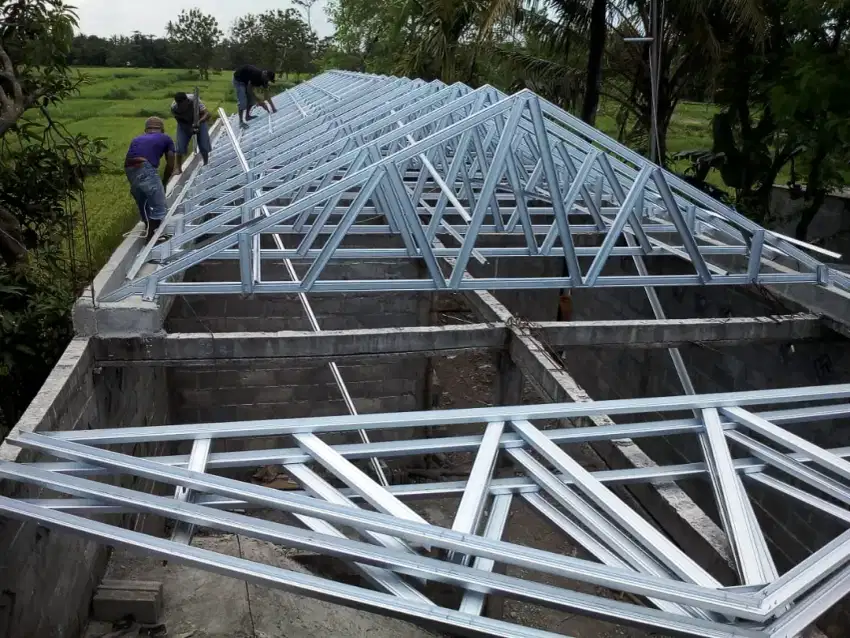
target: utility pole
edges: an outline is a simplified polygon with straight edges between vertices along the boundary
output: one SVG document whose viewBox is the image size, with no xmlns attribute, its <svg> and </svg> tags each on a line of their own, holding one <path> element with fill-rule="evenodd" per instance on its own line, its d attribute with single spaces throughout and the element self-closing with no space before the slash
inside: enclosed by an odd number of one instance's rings
<svg viewBox="0 0 850 638">
<path fill-rule="evenodd" d="M 650 32 L 651 36 L 650 51 L 651 96 L 650 135 L 650 161 L 658 164 L 660 151 L 658 144 L 659 138 L 658 134 L 657 111 L 659 92 L 661 52 L 661 26 L 658 8 L 658 0 L 651 0 L 650 15 Z"/>
<path fill-rule="evenodd" d="M 648 33 L 645 37 L 636 37 L 624 38 L 624 42 L 637 43 L 641 44 L 650 43 L 649 59 L 650 73 L 650 127 L 649 133 L 650 143 L 650 160 L 654 163 L 658 163 L 660 154 L 657 120 L 657 110 L 660 86 L 660 78 L 662 31 L 662 17 L 659 12 L 658 0 L 650 0 L 650 11 Z"/>
</svg>

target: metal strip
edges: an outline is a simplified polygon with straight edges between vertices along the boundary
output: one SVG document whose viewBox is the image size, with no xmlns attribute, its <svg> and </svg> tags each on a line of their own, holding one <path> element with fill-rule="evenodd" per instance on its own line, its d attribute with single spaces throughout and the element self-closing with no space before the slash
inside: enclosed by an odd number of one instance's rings
<svg viewBox="0 0 850 638">
<path fill-rule="evenodd" d="M 467 485 L 460 502 L 451 528 L 456 532 L 476 534 L 479 526 L 485 503 L 490 491 L 490 483 L 496 464 L 500 447 L 500 441 L 504 428 L 504 421 L 488 423 L 485 431 L 468 479 Z M 450 556 L 450 560 L 468 564 L 468 558 L 461 555 Z"/>
<path fill-rule="evenodd" d="M 491 505 L 484 536 L 486 539 L 501 540 L 507 522 L 513 496 L 508 494 L 495 496 Z M 478 615 L 482 613 L 486 597 L 483 593 L 476 591 L 468 591 L 464 594 L 459 608 L 459 612 Z M 483 558 L 476 558 L 473 563 L 473 568 L 486 572 L 491 572 L 495 566 L 495 560 Z"/>
<path fill-rule="evenodd" d="M 211 438 L 257 436 L 280 436 L 288 434 L 330 432 L 391 427 L 420 427 L 501 421 L 524 420 L 566 419 L 587 416 L 633 414 L 649 412 L 668 412 L 737 406 L 768 405 L 815 401 L 850 399 L 850 383 L 836 385 L 725 393 L 597 401 L 589 403 L 560 403 L 518 406 L 500 406 L 454 410 L 439 410 L 310 418 L 280 419 L 257 421 L 210 423 L 88 430 L 45 432 L 43 436 L 98 445 L 148 441 L 189 440 L 196 438 Z M 584 428 L 590 438 L 595 428 Z M 14 435 L 6 440 L 12 442 L 17 440 Z"/>
<path fill-rule="evenodd" d="M 577 489 L 593 502 L 639 542 L 648 553 L 684 580 L 708 587 L 719 587 L 720 583 L 642 517 L 631 509 L 617 496 L 597 480 L 583 467 L 553 443 L 528 421 L 514 420 L 510 424 L 523 439 L 556 468 L 574 481 Z"/>
<path fill-rule="evenodd" d="M 19 520 L 30 521 L 56 529 L 61 529 L 114 546 L 121 546 L 242 580 L 378 613 L 394 612 L 410 618 L 433 623 L 466 636 L 498 636 L 502 638 L 564 638 L 557 634 L 441 608 L 312 576 L 176 543 L 167 540 L 113 527 L 109 525 L 42 508 L 0 496 L 0 511 Z"/>
<path fill-rule="evenodd" d="M 766 548 L 764 537 L 755 517 L 750 515 L 745 502 L 748 498 L 736 471 L 731 454 L 728 448 L 718 413 L 713 409 L 702 410 L 706 434 L 707 452 L 711 459 L 709 467 L 714 469 L 720 489 L 716 490 L 718 503 L 718 507 L 724 510 L 724 520 L 727 524 L 727 534 L 744 585 L 756 585 L 766 583 L 779 576 L 771 560 L 768 564 L 762 557 L 761 545 Z"/>
</svg>

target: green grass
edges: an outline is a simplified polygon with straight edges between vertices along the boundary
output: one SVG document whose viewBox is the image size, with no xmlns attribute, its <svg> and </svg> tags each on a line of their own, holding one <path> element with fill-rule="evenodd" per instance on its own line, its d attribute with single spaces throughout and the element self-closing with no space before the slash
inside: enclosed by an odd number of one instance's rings
<svg viewBox="0 0 850 638">
<path fill-rule="evenodd" d="M 127 232 L 138 222 L 138 213 L 131 197 L 123 170 L 123 162 L 129 142 L 142 132 L 145 119 L 154 115 L 164 118 L 168 135 L 176 136 L 176 123 L 170 115 L 170 107 L 175 91 L 192 92 L 196 86 L 213 119 L 217 118 L 218 107 L 223 107 L 227 113 L 234 113 L 236 106 L 231 71 L 211 72 L 209 81 L 202 81 L 184 70 L 161 69 L 79 68 L 89 80 L 78 94 L 53 109 L 54 116 L 72 132 L 105 139 L 107 145 L 105 170 L 87 181 L 86 202 L 89 232 L 95 269 L 103 265 Z M 82 249 L 82 234 L 77 241 Z M 279 86 L 287 81 L 282 77 Z"/>
<path fill-rule="evenodd" d="M 166 122 L 166 132 L 174 137 L 177 126 L 168 113 L 174 92 L 181 91 L 191 92 L 198 85 L 202 99 L 215 118 L 219 107 L 231 114 L 236 109 L 235 96 L 231 83 L 232 72 L 211 73 L 209 81 L 200 81 L 185 70 L 104 68 L 80 68 L 90 81 L 82 87 L 79 94 L 67 100 L 53 111 L 56 118 L 64 123 L 72 132 L 105 138 L 107 146 L 105 171 L 89 180 L 86 190 L 86 200 L 94 266 L 100 268 L 128 231 L 138 222 L 138 215 L 123 174 L 123 159 L 131 139 L 141 133 L 146 118 L 153 115 L 161 116 Z M 699 148 L 708 148 L 711 144 L 710 120 L 716 109 L 712 104 L 682 103 L 673 118 L 668 137 L 669 153 Z M 616 138 L 615 107 L 604 103 L 596 125 L 604 132 Z M 720 185 L 718 177 L 712 176 L 709 180 Z"/>
<path fill-rule="evenodd" d="M 107 145 L 105 170 L 87 181 L 86 202 L 89 232 L 93 254 L 94 267 L 100 268 L 125 235 L 138 222 L 138 214 L 129 192 L 123 169 L 123 160 L 130 140 L 142 132 L 146 117 L 157 115 L 166 120 L 166 133 L 176 136 L 176 124 L 169 114 L 173 94 L 178 91 L 192 92 L 196 85 L 207 107 L 215 117 L 220 106 L 231 114 L 236 106 L 229 72 L 211 73 L 209 81 L 201 81 L 184 71 L 156 69 L 83 68 L 79 69 L 90 81 L 82 87 L 79 94 L 67 100 L 54 111 L 54 116 L 72 132 L 105 139 Z"/>
</svg>

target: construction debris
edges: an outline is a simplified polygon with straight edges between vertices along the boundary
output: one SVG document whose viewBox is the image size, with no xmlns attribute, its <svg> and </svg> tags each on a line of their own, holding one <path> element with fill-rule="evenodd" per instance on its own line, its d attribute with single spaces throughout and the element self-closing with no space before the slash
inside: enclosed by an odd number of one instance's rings
<svg viewBox="0 0 850 638">
<path fill-rule="evenodd" d="M 94 595 L 92 602 L 92 618 L 99 621 L 112 622 L 119 621 L 130 618 L 139 623 L 153 625 L 159 621 L 163 606 L 163 583 L 148 581 L 114 580 L 103 580 Z"/>
</svg>

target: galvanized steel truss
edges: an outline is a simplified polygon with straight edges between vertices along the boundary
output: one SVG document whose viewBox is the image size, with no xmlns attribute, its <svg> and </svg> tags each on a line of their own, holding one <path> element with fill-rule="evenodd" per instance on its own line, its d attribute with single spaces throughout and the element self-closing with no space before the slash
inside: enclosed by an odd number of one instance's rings
<svg viewBox="0 0 850 638">
<path fill-rule="evenodd" d="M 850 278 L 812 258 L 789 239 L 766 230 L 527 90 L 508 96 L 488 86 L 480 88 L 334 71 L 325 73 L 277 96 L 278 113 L 237 134 L 227 117 L 213 153 L 214 161 L 188 185 L 169 214 L 167 225 L 174 235 L 160 246 L 146 248 L 129 270 L 124 286 L 101 293 L 101 301 L 117 301 L 130 295 L 239 294 L 408 290 L 479 290 L 531 288 L 809 283 L 850 289 Z M 330 260 L 371 258 L 416 260 L 425 265 L 421 279 L 332 280 L 322 276 Z M 512 278 L 465 275 L 470 260 L 535 256 L 563 257 L 566 276 Z M 602 274 L 612 256 L 649 258 L 671 254 L 690 263 L 688 275 L 654 275 L 644 268 L 637 275 L 613 276 Z M 193 266 L 212 259 L 238 261 L 232 281 L 182 281 L 183 274 Z M 396 247 L 356 248 L 356 238 L 375 234 L 395 237 Z M 277 280 L 264 265 L 291 259 L 296 267 L 287 280 Z M 493 247 L 484 237 L 510 237 L 509 246 Z"/>
<path fill-rule="evenodd" d="M 554 634 L 482 616 L 486 595 L 504 595 L 622 623 L 691 636 L 794 637 L 850 590 L 850 532 L 846 532 L 790 571 L 778 574 L 746 489 L 753 484 L 783 494 L 791 505 L 815 508 L 843 523 L 850 523 L 850 449 L 823 450 L 782 427 L 850 416 L 848 385 L 697 396 L 678 349 L 669 353 L 687 397 L 359 416 L 335 363 L 330 367 L 351 416 L 17 435 L 9 441 L 67 461 L 0 465 L 0 477 L 40 485 L 70 498 L 23 500 L 0 498 L 0 512 L 260 583 L 371 610 L 442 625 L 456 634 L 541 637 Z M 225 117 L 212 164 L 194 175 L 168 215 L 169 241 L 141 252 L 122 287 L 100 294 L 103 302 L 135 294 L 298 293 L 313 332 L 321 330 L 304 292 L 643 286 L 657 321 L 666 318 L 652 285 L 808 283 L 849 288 L 847 277 L 817 262 L 786 239 L 764 230 L 529 92 L 508 96 L 493 90 L 331 71 L 276 97 L 279 113 L 238 134 Z M 610 485 L 704 478 L 709 481 L 740 579 L 725 587 L 609 489 Z M 367 589 L 226 556 L 190 546 L 196 524 L 344 558 L 375 588 Z M 658 436 L 697 437 L 705 462 L 589 473 L 560 444 Z M 585 560 L 501 541 L 511 505 L 520 499 L 585 551 Z M 468 481 L 392 485 L 386 461 L 435 452 L 467 452 L 475 455 Z M 328 262 L 374 258 L 422 261 L 426 277 L 410 280 L 335 281 L 321 278 Z M 470 260 L 540 255 L 564 258 L 566 277 L 512 279 L 468 276 Z M 304 491 L 286 493 L 217 476 L 215 470 L 281 463 Z M 630 593 L 634 602 L 623 602 L 493 572 L 497 562 Z M 154 538 L 84 517 L 118 512 L 150 512 L 178 521 L 171 539 Z M 191 454 L 143 459 L 109 451 L 102 446 L 141 441 L 192 441 Z M 407 505 L 408 498 L 460 496 L 451 529 L 430 524 Z M 238 262 L 238 279 L 231 282 L 182 282 L 186 270 L 208 259 Z M 271 436 L 295 441 L 296 447 L 238 452 L 213 452 L 215 439 Z M 92 479 L 119 473 L 175 485 L 174 498 L 159 497 Z M 453 584 L 463 595 L 458 610 L 437 606 L 425 595 L 424 580 Z M 549 424 L 600 415 L 635 415 L 633 423 L 547 430 Z M 651 257 L 667 255 L 689 261 L 693 275 L 650 275 Z M 290 512 L 306 530 L 246 516 L 243 512 L 260 506 Z M 412 427 L 476 428 L 480 433 L 432 438 L 404 438 Z M 631 257 L 638 275 L 613 277 L 602 273 L 609 257 Z M 396 248 L 357 248 L 358 237 L 394 236 Z M 327 445 L 319 435 L 358 432 L 358 444 Z M 264 263 L 284 264 L 288 281 L 264 278 Z M 649 414 L 667 413 L 664 421 L 640 422 Z M 393 432 L 393 440 L 371 441 L 378 432 Z M 517 470 L 499 477 L 500 460 Z M 354 463 L 369 460 L 370 476 Z"/>
<path fill-rule="evenodd" d="M 0 498 L 2 514 L 195 565 L 216 572 L 361 608 L 437 624 L 461 635 L 542 637 L 556 634 L 481 616 L 485 595 L 500 595 L 660 631 L 693 636 L 794 637 L 850 591 L 850 530 L 783 574 L 778 574 L 746 489 L 755 484 L 788 499 L 789 506 L 811 507 L 843 523 L 850 523 L 850 449 L 825 450 L 782 427 L 850 417 L 850 384 L 793 389 L 611 401 L 298 419 L 18 434 L 11 443 L 66 460 L 60 462 L 0 463 L 0 478 L 33 484 L 72 497 L 24 500 Z M 739 582 L 722 584 L 611 490 L 613 484 L 661 482 L 698 477 L 708 479 L 714 487 L 739 574 Z M 198 525 L 338 557 L 350 562 L 375 589 L 354 586 L 239 559 L 190 546 L 193 526 Z M 564 444 L 662 436 L 705 438 L 705 462 L 589 473 L 560 445 Z M 468 480 L 457 482 L 382 485 L 356 466 L 356 460 L 401 458 L 431 452 L 467 452 L 475 454 Z M 500 540 L 513 502 L 520 499 L 584 550 L 588 558 L 575 558 Z M 284 492 L 215 475 L 214 470 L 281 463 L 304 491 Z M 84 517 L 118 512 L 147 512 L 179 521 L 171 539 L 156 538 Z M 496 562 L 631 594 L 633 602 L 588 594 L 492 571 Z M 422 518 L 406 500 L 441 496 L 461 496 L 451 528 L 438 527 Z M 138 458 L 106 449 L 110 444 L 192 441 L 190 455 Z M 278 436 L 270 441 L 295 441 L 295 447 L 237 452 L 210 451 L 216 439 Z M 173 499 L 119 487 L 103 477 L 120 474 L 150 479 L 178 487 Z M 464 593 L 458 610 L 437 606 L 422 592 L 422 581 L 448 582 Z M 357 431 L 392 434 L 381 442 L 329 445 L 318 436 Z M 291 513 L 307 530 L 247 516 L 242 512 L 259 506 Z M 603 427 L 548 427 L 602 414 L 626 416 L 626 423 Z M 405 436 L 413 429 L 433 426 L 479 433 L 423 438 Z M 499 476 L 500 461 L 510 461 L 515 471 Z M 753 456 L 735 458 L 731 442 Z M 351 538 L 338 528 L 357 530 Z M 691 410 L 693 418 L 674 417 Z"/>
</svg>

